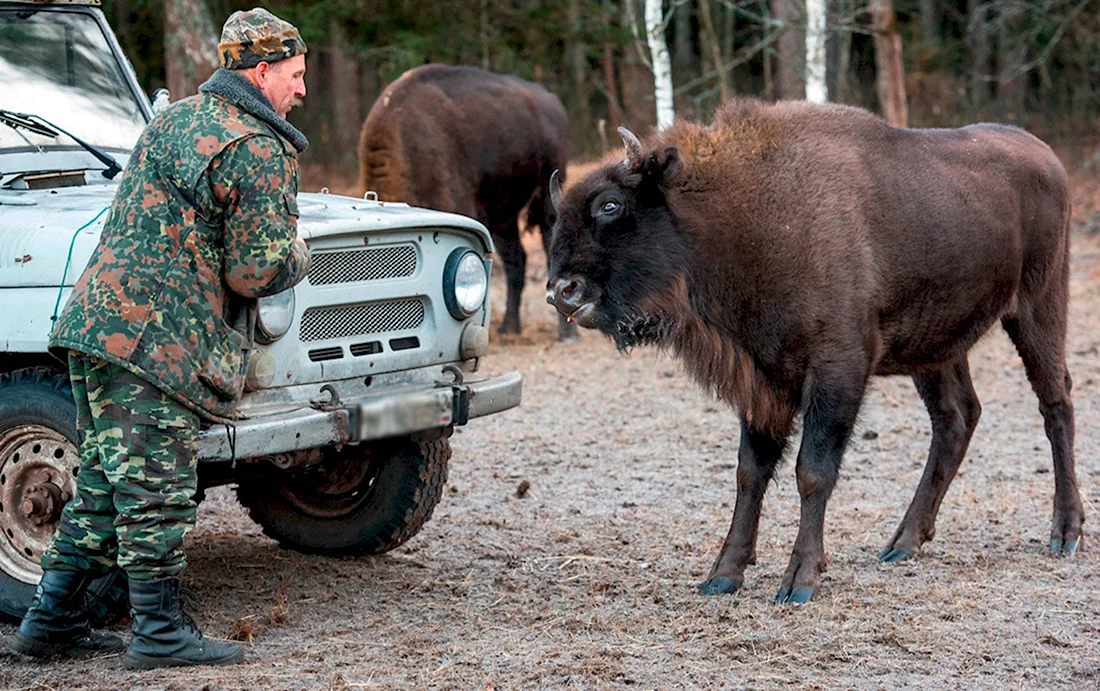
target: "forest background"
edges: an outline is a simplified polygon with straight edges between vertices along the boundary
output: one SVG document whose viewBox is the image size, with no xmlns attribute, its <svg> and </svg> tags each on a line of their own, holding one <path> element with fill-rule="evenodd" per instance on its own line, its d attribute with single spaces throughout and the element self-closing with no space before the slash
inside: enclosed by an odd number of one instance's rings
<svg viewBox="0 0 1100 691">
<path fill-rule="evenodd" d="M 561 98 L 570 116 L 571 157 L 577 161 L 593 157 L 618 144 L 614 129 L 622 123 L 642 135 L 656 125 L 654 89 L 643 11 L 647 0 L 432 0 L 270 0 L 262 5 L 299 26 L 309 47 L 306 103 L 289 117 L 314 144 L 302 159 L 307 169 L 347 179 L 355 177 L 357 140 L 363 120 L 381 90 L 406 70 L 428 62 L 472 65 L 537 81 Z M 982 120 L 1021 125 L 1074 154 L 1090 157 L 1100 137 L 1100 0 L 825 0 L 825 69 L 828 100 L 878 111 L 895 123 L 921 127 L 954 126 Z M 676 117 L 708 120 L 717 106 L 731 96 L 804 99 L 807 73 L 807 0 L 664 0 L 662 30 L 670 53 Z M 190 94 L 215 67 L 215 44 L 222 23 L 232 11 L 257 6 L 258 0 L 103 0 L 103 7 L 147 91 L 167 85 L 174 100 Z"/>
</svg>

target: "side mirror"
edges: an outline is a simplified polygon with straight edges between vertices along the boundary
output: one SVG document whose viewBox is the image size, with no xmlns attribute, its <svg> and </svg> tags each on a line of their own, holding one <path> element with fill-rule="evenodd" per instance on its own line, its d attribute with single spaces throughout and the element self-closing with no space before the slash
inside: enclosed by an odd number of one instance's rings
<svg viewBox="0 0 1100 691">
<path fill-rule="evenodd" d="M 153 91 L 151 107 L 154 115 L 158 114 L 168 106 L 170 102 L 170 94 L 168 90 L 164 88 L 160 88 Z"/>
</svg>

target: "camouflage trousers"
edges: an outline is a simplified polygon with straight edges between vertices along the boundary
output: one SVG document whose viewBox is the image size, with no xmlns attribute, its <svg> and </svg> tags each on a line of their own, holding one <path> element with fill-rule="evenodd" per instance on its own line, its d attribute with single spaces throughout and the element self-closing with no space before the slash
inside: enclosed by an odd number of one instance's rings
<svg viewBox="0 0 1100 691">
<path fill-rule="evenodd" d="M 115 364 L 70 351 L 69 370 L 77 411 L 77 423 L 81 436 L 80 461 L 75 498 L 64 507 L 58 531 L 41 561 L 43 569 L 75 570 L 100 572 L 119 566 L 130 579 L 143 580 L 179 575 L 186 563 L 182 547 L 185 534 L 194 526 L 196 512 L 198 416 L 159 389 Z"/>
</svg>

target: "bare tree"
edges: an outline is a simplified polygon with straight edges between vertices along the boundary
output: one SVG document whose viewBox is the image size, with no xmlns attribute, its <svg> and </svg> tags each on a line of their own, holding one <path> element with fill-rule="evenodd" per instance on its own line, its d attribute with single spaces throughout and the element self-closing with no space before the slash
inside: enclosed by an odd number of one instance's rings
<svg viewBox="0 0 1100 691">
<path fill-rule="evenodd" d="M 656 104 L 657 130 L 664 130 L 674 122 L 673 88 L 671 74 L 671 62 L 664 34 L 665 27 L 661 4 L 661 0 L 645 0 L 645 20 L 647 40 L 650 51 L 654 80 L 654 92 Z"/>
<path fill-rule="evenodd" d="M 876 73 L 876 84 L 878 96 L 883 115 L 892 125 L 903 127 L 908 126 L 908 108 L 905 87 L 904 65 L 902 58 L 902 42 L 893 8 L 892 0 L 872 0 L 871 7 L 874 29 Z"/>
<path fill-rule="evenodd" d="M 727 73 L 714 23 L 710 0 L 699 0 L 698 17 L 699 15 L 702 42 L 717 73 L 721 100 L 723 103 L 730 98 L 732 94 Z"/>
<path fill-rule="evenodd" d="M 828 99 L 826 75 L 826 17 L 827 13 L 825 0 L 806 0 L 806 81 L 805 96 L 806 100 L 815 103 L 825 103 Z"/>
<path fill-rule="evenodd" d="M 1003 116 L 1009 119 L 1023 118 L 1026 72 L 1024 68 L 1028 51 L 1028 42 L 1012 39 L 1023 31 L 1021 25 L 1026 11 L 1023 3 L 1015 0 L 1005 0 L 997 6 L 998 49 L 997 54 L 997 99 Z"/>
<path fill-rule="evenodd" d="M 921 29 L 921 36 L 924 43 L 929 46 L 936 47 L 941 43 L 940 36 L 940 8 L 938 0 L 919 0 L 919 5 Z"/>
<path fill-rule="evenodd" d="M 567 20 L 569 24 L 568 43 L 568 56 L 574 87 L 576 103 L 576 120 L 580 123 L 582 132 L 589 132 L 591 127 L 589 105 L 589 97 L 587 48 L 583 41 L 582 34 L 581 0 L 569 0 Z"/>
<path fill-rule="evenodd" d="M 167 85 L 173 99 L 177 99 L 197 93 L 197 88 L 219 65 L 217 50 L 217 35 L 204 0 L 167 0 L 165 4 L 165 60 Z"/>
<path fill-rule="evenodd" d="M 621 98 L 616 75 L 616 56 L 614 44 L 610 38 L 610 29 L 612 22 L 612 14 L 615 9 L 615 0 L 605 0 L 601 14 L 601 23 L 604 28 L 605 37 L 602 44 L 601 66 L 603 75 L 603 86 L 602 90 L 608 102 L 608 117 L 612 128 L 617 129 L 622 123 Z M 603 149 L 607 148 L 605 143 Z"/>
<path fill-rule="evenodd" d="M 775 96 L 782 99 L 803 99 L 805 95 L 805 85 L 803 77 L 803 70 L 805 66 L 805 44 L 797 0 L 770 0 L 771 13 L 772 19 L 780 23 L 781 31 L 777 44 L 775 79 Z"/>
<path fill-rule="evenodd" d="M 971 101 L 976 108 L 983 108 L 988 102 L 991 94 L 988 76 L 990 71 L 990 44 L 988 30 L 988 4 L 983 0 L 967 0 L 968 21 L 967 34 L 967 42 L 970 59 L 970 72 L 969 81 Z"/>
<path fill-rule="evenodd" d="M 690 0 L 673 0 L 671 16 L 673 31 L 673 57 L 674 77 L 677 81 L 689 79 L 695 65 L 694 52 L 694 37 L 692 27 L 692 4 Z"/>
</svg>

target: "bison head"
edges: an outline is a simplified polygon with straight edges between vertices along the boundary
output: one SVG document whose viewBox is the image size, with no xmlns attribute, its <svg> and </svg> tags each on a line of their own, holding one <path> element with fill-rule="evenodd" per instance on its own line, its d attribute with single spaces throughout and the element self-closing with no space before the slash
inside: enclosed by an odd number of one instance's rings
<svg viewBox="0 0 1100 691">
<path fill-rule="evenodd" d="M 627 151 L 626 159 L 601 167 L 560 195 L 560 189 L 551 189 L 559 207 L 550 250 L 547 302 L 584 328 L 598 329 L 613 338 L 620 349 L 663 340 L 665 319 L 656 306 L 664 302 L 660 299 L 686 272 L 691 251 L 665 196 L 683 168 L 679 152 L 674 146 L 647 151 L 632 133 L 620 127 Z"/>
</svg>

